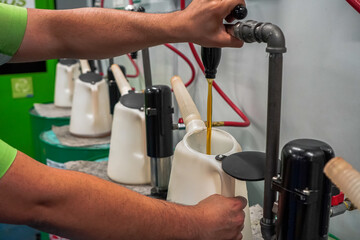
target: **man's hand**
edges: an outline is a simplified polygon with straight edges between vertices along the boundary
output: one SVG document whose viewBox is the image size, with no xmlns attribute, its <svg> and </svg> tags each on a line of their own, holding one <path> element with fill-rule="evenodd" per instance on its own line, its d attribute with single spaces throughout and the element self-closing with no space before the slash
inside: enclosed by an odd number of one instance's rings
<svg viewBox="0 0 360 240">
<path fill-rule="evenodd" d="M 191 39 L 187 40 L 206 47 L 242 47 L 243 42 L 228 34 L 223 23 L 224 19 L 234 19 L 228 17 L 231 12 L 237 5 L 241 4 L 245 5 L 245 0 L 194 0 L 179 16 L 179 23 L 186 26 L 183 33 Z"/>
<path fill-rule="evenodd" d="M 220 195 L 212 195 L 199 203 L 196 207 L 198 214 L 195 216 L 198 216 L 199 230 L 199 239 L 213 240 L 230 239 L 239 240 L 243 238 L 241 232 L 244 226 L 245 214 L 243 210 L 247 204 L 247 200 L 242 197 L 227 198 Z"/>
</svg>

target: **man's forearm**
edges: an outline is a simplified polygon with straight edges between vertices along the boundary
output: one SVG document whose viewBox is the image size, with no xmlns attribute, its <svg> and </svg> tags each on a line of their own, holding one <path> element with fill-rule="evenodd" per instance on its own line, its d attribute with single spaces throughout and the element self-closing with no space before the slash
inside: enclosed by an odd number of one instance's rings
<svg viewBox="0 0 360 240">
<path fill-rule="evenodd" d="M 38 229 L 73 239 L 183 239 L 198 239 L 198 230 L 199 218 L 195 207 L 176 205 L 168 202 L 156 200 L 146 197 L 122 187 L 89 175 L 77 172 L 54 169 L 34 161 L 23 153 L 19 152 L 13 164 L 0 183 L 1 192 L 6 194 L 0 194 L 1 210 L 0 222 L 30 225 Z"/>
<path fill-rule="evenodd" d="M 46 10 L 28 9 L 28 22 L 23 43 L 12 61 L 27 61 L 65 57 L 74 57 L 88 59 L 98 58 L 98 59 L 121 55 L 127 53 L 143 48 L 160 44 L 166 41 L 171 42 L 180 42 L 182 34 L 180 30 L 181 28 L 177 22 L 178 12 L 166 14 L 154 14 L 131 12 L 107 9 L 87 8 L 82 9 L 70 10 Z"/>
</svg>

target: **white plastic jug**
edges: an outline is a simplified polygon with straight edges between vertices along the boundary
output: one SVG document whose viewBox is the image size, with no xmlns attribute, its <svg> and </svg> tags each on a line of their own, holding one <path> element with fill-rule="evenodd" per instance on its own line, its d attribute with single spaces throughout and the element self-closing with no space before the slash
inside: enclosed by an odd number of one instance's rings
<svg viewBox="0 0 360 240">
<path fill-rule="evenodd" d="M 55 91 L 54 102 L 55 106 L 60 107 L 71 107 L 72 105 L 73 95 L 74 81 L 79 77 L 80 73 L 80 65 L 78 61 L 74 59 L 61 59 L 57 64 L 56 70 L 55 87 Z"/>
<path fill-rule="evenodd" d="M 70 122 L 70 128 L 69 130 L 71 134 L 82 137 L 100 137 L 110 135 L 111 130 L 112 118 L 110 112 L 109 93 L 106 81 L 99 75 L 92 72 L 87 72 L 80 75 L 78 79 L 76 79 L 75 84 L 73 101 Z"/>
<path fill-rule="evenodd" d="M 185 123 L 187 133 L 182 140 L 176 146 L 170 178 L 167 200 L 178 203 L 189 205 L 194 205 L 213 194 L 220 194 L 227 197 L 232 197 L 240 195 L 248 199 L 246 182 L 236 180 L 224 172 L 221 166 L 221 161 L 214 159 L 218 155 L 223 155 L 227 156 L 242 150 L 239 144 L 229 133 L 219 129 L 212 129 L 212 136 L 211 147 L 213 155 L 206 155 L 206 128 L 195 105 L 185 87 L 182 81 L 179 77 L 173 77 L 171 81 L 180 110 Z M 246 214 L 244 228 L 242 233 L 245 240 L 251 240 L 252 238 L 249 208 L 247 205 L 244 210 Z"/>
<path fill-rule="evenodd" d="M 112 132 L 110 146 L 109 158 L 107 171 L 109 178 L 117 182 L 128 184 L 145 184 L 150 183 L 150 160 L 146 153 L 146 141 L 145 118 L 145 114 L 143 110 L 144 95 L 139 93 L 129 92 L 132 89 L 118 65 L 113 65 L 111 68 L 122 96 L 120 100 L 115 106 Z"/>
</svg>

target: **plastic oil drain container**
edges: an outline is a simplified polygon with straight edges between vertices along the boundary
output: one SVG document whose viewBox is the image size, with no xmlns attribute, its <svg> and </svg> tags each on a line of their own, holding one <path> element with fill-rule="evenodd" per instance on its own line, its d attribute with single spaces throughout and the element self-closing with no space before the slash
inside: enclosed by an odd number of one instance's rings
<svg viewBox="0 0 360 240">
<path fill-rule="evenodd" d="M 83 160 L 94 161 L 103 158 L 108 157 L 109 154 L 110 144 L 102 144 L 89 146 L 79 147 L 72 147 L 61 144 L 53 131 L 49 130 L 42 133 L 40 135 L 41 161 L 49 166 L 60 168 L 64 168 L 64 163 L 70 161 L 79 160 Z"/>
<path fill-rule="evenodd" d="M 40 138 L 39 138 L 41 133 L 46 131 L 51 130 L 52 126 L 59 126 L 68 125 L 70 120 L 70 116 L 68 117 L 60 117 L 54 118 L 46 117 L 39 115 L 35 109 L 31 108 L 29 112 L 30 116 L 32 132 L 32 137 L 34 144 L 34 148 L 35 152 L 34 157 L 35 159 L 44 163 L 46 162 L 41 161 L 41 159 L 42 153 L 40 145 Z"/>
</svg>

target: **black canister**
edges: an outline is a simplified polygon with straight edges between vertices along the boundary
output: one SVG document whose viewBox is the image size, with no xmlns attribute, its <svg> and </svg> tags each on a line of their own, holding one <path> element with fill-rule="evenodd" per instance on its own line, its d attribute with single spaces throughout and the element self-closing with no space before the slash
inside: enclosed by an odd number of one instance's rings
<svg viewBox="0 0 360 240">
<path fill-rule="evenodd" d="M 149 157 L 160 158 L 168 157 L 173 155 L 173 145 L 172 122 L 172 117 L 173 111 L 172 104 L 171 91 L 169 87 L 164 85 L 157 85 L 146 89 L 145 92 L 146 133 L 147 139 L 147 152 Z"/>
<path fill-rule="evenodd" d="M 119 89 L 115 80 L 115 78 L 111 69 L 111 67 L 109 67 L 107 71 L 108 77 L 109 96 L 110 100 L 110 113 L 113 114 L 114 112 L 114 108 L 116 104 L 119 100 L 121 96 Z M 126 76 L 126 70 L 124 66 L 119 65 L 120 68 L 125 76 Z"/>
<path fill-rule="evenodd" d="M 325 165 L 330 159 L 334 157 L 334 150 L 327 144 L 320 141 L 309 139 L 299 139 L 290 142 L 284 146 L 281 157 L 282 161 L 280 177 L 274 178 L 272 188 L 279 192 L 279 194 L 276 229 L 277 240 L 324 240 L 328 238 L 328 230 L 330 214 L 331 200 L 331 181 L 323 174 L 323 169 Z"/>
<path fill-rule="evenodd" d="M 151 183 L 153 187 L 151 191 L 152 195 L 161 198 L 166 199 L 171 169 L 171 164 L 173 152 L 172 114 L 173 114 L 171 91 L 168 86 L 160 85 L 150 87 L 145 90 L 145 117 L 146 125 L 147 147 L 147 153 L 150 158 L 151 172 Z"/>
</svg>

